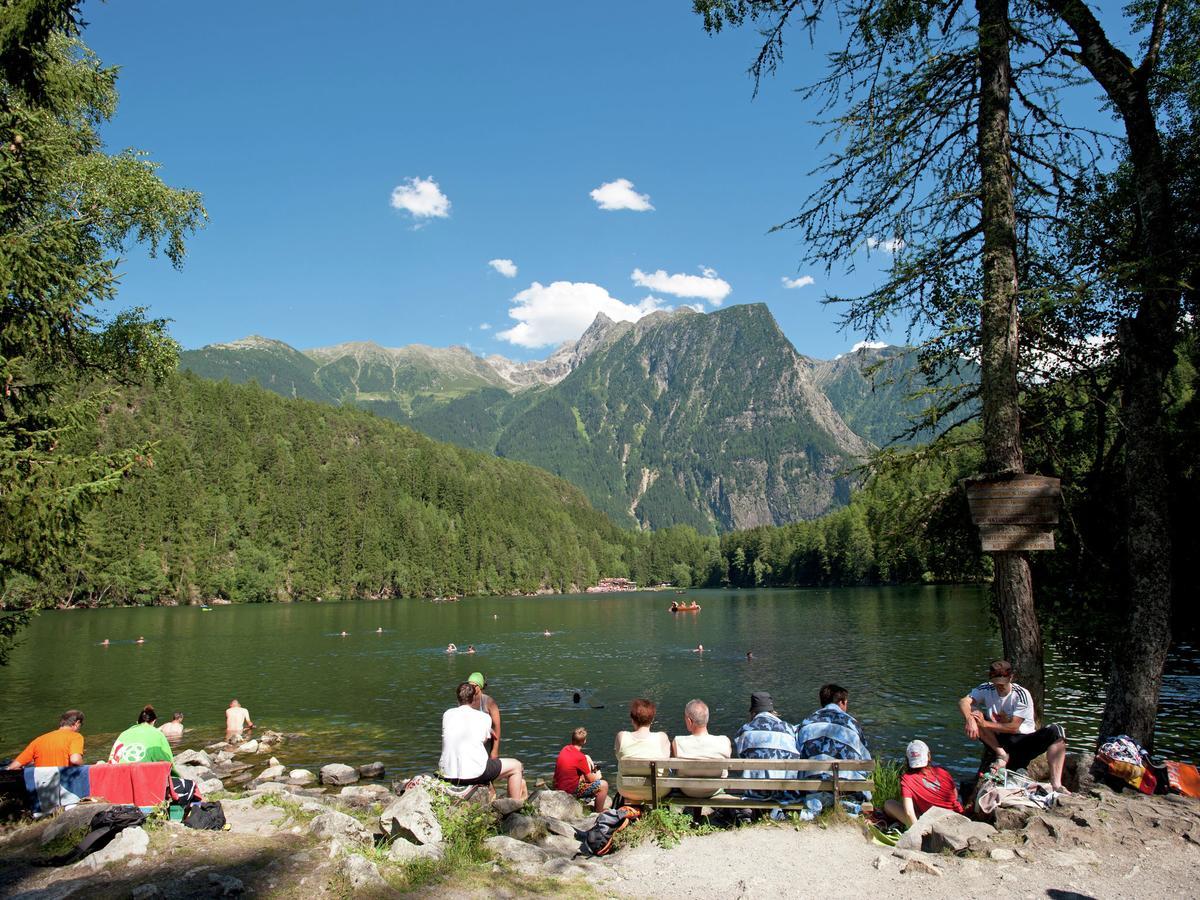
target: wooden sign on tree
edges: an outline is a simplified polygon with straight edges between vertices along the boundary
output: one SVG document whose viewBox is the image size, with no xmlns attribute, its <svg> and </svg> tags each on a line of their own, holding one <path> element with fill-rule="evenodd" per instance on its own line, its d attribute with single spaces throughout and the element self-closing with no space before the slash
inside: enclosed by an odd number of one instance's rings
<svg viewBox="0 0 1200 900">
<path fill-rule="evenodd" d="M 973 523 L 979 526 L 982 548 L 986 552 L 1005 551 L 1054 550 L 1053 526 L 1058 523 L 1061 504 L 1061 488 L 1059 478 L 1021 474 L 1004 477 L 991 476 L 967 482 L 968 503 Z"/>
</svg>

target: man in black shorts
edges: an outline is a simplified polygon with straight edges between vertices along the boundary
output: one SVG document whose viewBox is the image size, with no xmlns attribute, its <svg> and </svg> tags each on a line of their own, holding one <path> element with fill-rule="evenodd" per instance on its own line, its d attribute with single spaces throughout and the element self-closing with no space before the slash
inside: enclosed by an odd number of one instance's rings
<svg viewBox="0 0 1200 900">
<path fill-rule="evenodd" d="M 500 777 L 507 779 L 509 797 L 523 801 L 527 796 L 522 764 L 517 759 L 489 757 L 484 743 L 492 734 L 492 721 L 489 715 L 474 708 L 479 687 L 468 681 L 459 685 L 456 692 L 458 705 L 442 714 L 442 752 L 439 763 L 439 776 L 456 786 L 488 784 Z"/>
<path fill-rule="evenodd" d="M 965 733 L 970 739 L 982 741 L 986 748 L 981 767 L 981 774 L 994 759 L 999 767 L 1023 768 L 1044 752 L 1049 765 L 1051 788 L 1063 793 L 1062 775 L 1066 749 L 1065 729 L 1059 724 L 1050 724 L 1038 729 L 1032 699 L 1028 691 L 1012 681 L 1013 671 L 1012 664 L 1005 660 L 995 660 L 989 667 L 988 680 L 973 689 L 958 702 L 965 721 Z"/>
</svg>

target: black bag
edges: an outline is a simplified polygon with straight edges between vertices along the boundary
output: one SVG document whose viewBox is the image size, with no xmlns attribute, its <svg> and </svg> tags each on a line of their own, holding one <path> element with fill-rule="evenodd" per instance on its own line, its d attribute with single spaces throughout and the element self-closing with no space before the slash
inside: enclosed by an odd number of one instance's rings
<svg viewBox="0 0 1200 900">
<path fill-rule="evenodd" d="M 202 830 L 223 830 L 226 825 L 226 819 L 220 802 L 203 802 L 186 807 L 183 822 L 185 826 Z"/>
<path fill-rule="evenodd" d="M 90 821 L 90 832 L 73 849 L 62 855 L 44 861 L 44 865 L 59 866 L 71 864 L 102 848 L 112 841 L 119 832 L 128 827 L 137 827 L 143 824 L 147 817 L 137 806 L 114 806 L 95 814 Z"/>
<path fill-rule="evenodd" d="M 608 810 L 599 814 L 593 826 L 586 830 L 575 829 L 575 836 L 580 842 L 579 854 L 586 856 L 603 856 L 612 852 L 614 836 L 642 815 L 638 809 L 627 806 L 623 806 L 616 809 Z"/>
</svg>

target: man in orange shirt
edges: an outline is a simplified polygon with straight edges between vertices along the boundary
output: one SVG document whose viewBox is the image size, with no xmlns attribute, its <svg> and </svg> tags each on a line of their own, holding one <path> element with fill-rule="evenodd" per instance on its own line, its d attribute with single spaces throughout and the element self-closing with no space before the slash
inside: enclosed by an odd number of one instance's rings
<svg viewBox="0 0 1200 900">
<path fill-rule="evenodd" d="M 65 712 L 60 718 L 60 727 L 56 730 L 42 735 L 35 739 L 6 767 L 10 770 L 17 770 L 31 764 L 36 767 L 63 767 L 83 764 L 84 737 L 80 732 L 85 717 L 81 711 L 72 709 Z"/>
</svg>

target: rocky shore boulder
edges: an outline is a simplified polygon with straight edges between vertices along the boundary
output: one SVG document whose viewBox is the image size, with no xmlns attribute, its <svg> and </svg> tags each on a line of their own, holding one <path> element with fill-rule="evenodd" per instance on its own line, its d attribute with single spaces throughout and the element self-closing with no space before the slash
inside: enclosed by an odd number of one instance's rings
<svg viewBox="0 0 1200 900">
<path fill-rule="evenodd" d="M 946 851 L 957 853 L 967 850 L 972 839 L 987 840 L 996 835 L 996 828 L 985 822 L 974 821 L 962 815 L 952 813 L 936 820 L 923 839 L 921 847 L 926 852 L 935 853 Z"/>
<path fill-rule="evenodd" d="M 385 773 L 385 768 L 382 762 L 372 762 L 358 767 L 358 774 L 363 778 L 382 778 Z"/>
<path fill-rule="evenodd" d="M 441 826 L 433 810 L 432 795 L 423 785 L 414 785 L 385 808 L 380 817 L 380 824 L 385 834 L 394 838 L 401 838 L 416 844 L 424 845 L 441 843 L 443 838 Z"/>
<path fill-rule="evenodd" d="M 316 816 L 309 824 L 309 832 L 319 838 L 325 839 L 331 838 L 353 844 L 367 844 L 372 842 L 372 835 L 359 821 L 351 816 L 341 812 L 330 810 Z"/>
<path fill-rule="evenodd" d="M 445 846 L 441 843 L 427 844 L 423 845 L 415 844 L 403 839 L 398 839 L 390 846 L 388 855 L 390 860 L 401 863 L 406 863 L 420 859 L 428 859 L 439 860 L 444 856 Z"/>
<path fill-rule="evenodd" d="M 351 784 L 359 780 L 359 772 L 353 767 L 339 763 L 334 763 L 323 766 L 320 771 L 320 780 L 322 784 L 338 786 Z"/>
<path fill-rule="evenodd" d="M 933 806 L 917 819 L 917 821 L 897 840 L 896 847 L 902 850 L 921 850 L 925 836 L 933 827 L 936 822 L 944 817 L 958 815 L 951 810 Z"/>
<path fill-rule="evenodd" d="M 188 749 L 174 755 L 174 764 L 176 767 L 185 765 L 196 766 L 211 769 L 214 763 L 213 758 L 204 750 L 199 751 Z"/>
<path fill-rule="evenodd" d="M 293 769 L 288 772 L 289 782 L 296 785 L 304 785 L 309 784 L 315 781 L 317 777 L 314 773 L 306 769 Z"/>
<path fill-rule="evenodd" d="M 542 865 L 550 858 L 548 853 L 540 848 L 504 835 L 490 837 L 484 841 L 485 845 L 499 857 L 515 865 L 519 871 L 525 872 L 538 871 Z"/>
<path fill-rule="evenodd" d="M 124 828 L 105 846 L 74 864 L 73 868 L 94 871 L 102 868 L 110 863 L 127 859 L 133 856 L 145 856 L 149 845 L 149 834 L 141 827 Z"/>
<path fill-rule="evenodd" d="M 530 795 L 529 802 L 535 812 L 540 816 L 568 820 L 579 819 L 583 816 L 581 804 L 571 795 L 565 792 L 553 790 L 541 790 Z"/>
</svg>

